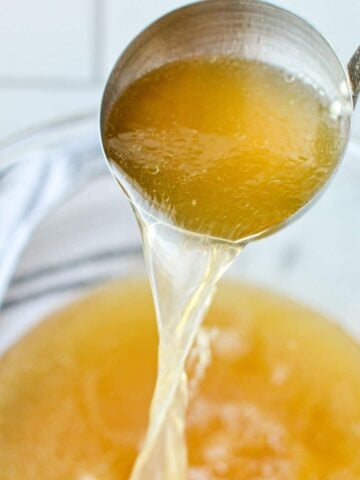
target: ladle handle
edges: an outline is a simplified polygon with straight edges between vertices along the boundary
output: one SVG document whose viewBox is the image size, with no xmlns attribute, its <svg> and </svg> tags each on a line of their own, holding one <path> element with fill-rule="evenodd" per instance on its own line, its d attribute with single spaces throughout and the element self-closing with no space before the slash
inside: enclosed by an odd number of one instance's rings
<svg viewBox="0 0 360 480">
<path fill-rule="evenodd" d="M 355 107 L 360 91 L 360 45 L 350 60 L 348 66 L 348 70 L 351 83 L 353 92 L 353 102 Z"/>
</svg>

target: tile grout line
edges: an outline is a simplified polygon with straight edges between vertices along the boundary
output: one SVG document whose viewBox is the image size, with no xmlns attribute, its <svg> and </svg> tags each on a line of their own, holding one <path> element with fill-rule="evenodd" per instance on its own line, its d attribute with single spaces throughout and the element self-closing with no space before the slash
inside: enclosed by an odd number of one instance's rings
<svg viewBox="0 0 360 480">
<path fill-rule="evenodd" d="M 0 88 L 8 90 L 27 89 L 64 89 L 66 90 L 97 87 L 102 82 L 103 64 L 104 33 L 104 18 L 105 20 L 104 3 L 102 0 L 93 0 L 93 40 L 91 62 L 91 71 L 88 79 L 76 78 L 71 79 L 60 77 L 49 78 L 32 76 L 19 77 L 15 76 L 0 76 Z"/>
<path fill-rule="evenodd" d="M 11 90 L 22 89 L 65 89 L 67 90 L 85 88 L 92 88 L 98 86 L 98 82 L 95 81 L 94 78 L 86 79 L 70 79 L 58 77 L 53 79 L 37 77 L 0 77 L 0 88 Z"/>
</svg>

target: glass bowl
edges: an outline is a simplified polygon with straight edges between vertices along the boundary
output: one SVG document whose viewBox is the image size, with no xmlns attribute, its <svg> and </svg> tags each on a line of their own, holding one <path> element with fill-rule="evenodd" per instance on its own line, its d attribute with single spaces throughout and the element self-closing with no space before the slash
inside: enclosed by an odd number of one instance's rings
<svg viewBox="0 0 360 480">
<path fill-rule="evenodd" d="M 28 133 L 2 147 L 0 154 L 0 298 L 2 302 L 0 314 L 0 353 L 6 350 L 45 314 L 88 292 L 96 286 L 117 278 L 144 274 L 139 230 L 127 200 L 106 169 L 97 132 L 97 120 L 94 114 L 62 121 Z M 327 314 L 356 338 L 360 339 L 360 218 L 360 144 L 354 137 L 350 143 L 344 162 L 327 190 L 309 212 L 292 225 L 266 239 L 255 242 L 246 248 L 227 274 L 284 294 Z"/>
</svg>

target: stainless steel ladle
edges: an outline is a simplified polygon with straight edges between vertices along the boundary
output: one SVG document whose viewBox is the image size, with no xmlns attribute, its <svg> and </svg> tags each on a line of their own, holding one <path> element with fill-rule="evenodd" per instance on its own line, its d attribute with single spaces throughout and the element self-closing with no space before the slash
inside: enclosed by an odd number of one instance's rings
<svg viewBox="0 0 360 480">
<path fill-rule="evenodd" d="M 302 75 L 304 79 L 315 84 L 332 103 L 341 118 L 341 139 L 339 163 L 345 151 L 350 133 L 351 117 L 360 89 L 360 47 L 351 59 L 347 70 L 342 64 L 330 44 L 314 27 L 298 16 L 286 10 L 258 0 L 208 0 L 189 5 L 174 11 L 160 18 L 138 35 L 119 58 L 115 65 L 107 83 L 102 100 L 100 120 L 101 135 L 104 143 L 104 127 L 114 102 L 130 83 L 150 70 L 175 60 L 194 57 L 214 55 L 229 55 L 247 59 L 255 59 L 277 66 L 294 75 Z M 118 167 L 108 159 L 110 167 L 118 181 L 134 204 L 139 204 L 141 193 L 136 185 L 130 184 Z M 304 212 L 312 202 L 312 201 L 281 224 L 244 239 L 239 239 L 239 243 L 246 243 L 251 240 L 268 235 L 284 226 Z"/>
</svg>

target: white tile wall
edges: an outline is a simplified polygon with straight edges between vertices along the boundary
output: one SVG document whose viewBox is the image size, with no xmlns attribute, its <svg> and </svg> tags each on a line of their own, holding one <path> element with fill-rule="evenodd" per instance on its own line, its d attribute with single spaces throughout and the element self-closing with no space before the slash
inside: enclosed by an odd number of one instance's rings
<svg viewBox="0 0 360 480">
<path fill-rule="evenodd" d="M 75 112 L 92 109 L 98 105 L 102 87 L 109 70 L 124 47 L 142 28 L 162 14 L 190 1 L 186 0 L 14 0 L 0 0 L 0 138 L 34 124 Z M 319 27 L 332 41 L 343 60 L 347 60 L 351 53 L 360 42 L 360 0 L 273 0 L 302 14 Z"/>
<path fill-rule="evenodd" d="M 92 73 L 92 46 L 94 15 L 94 3 L 90 0 L 3 0 L 1 4 L 0 23 L 0 43 L 1 47 L 0 64 L 1 77 L 10 81 L 26 81 L 33 82 L 37 80 L 89 80 Z"/>
</svg>

